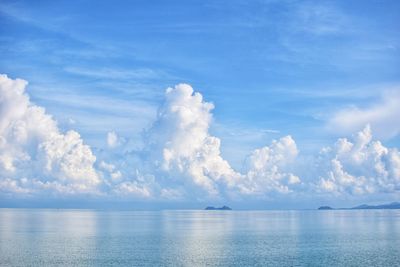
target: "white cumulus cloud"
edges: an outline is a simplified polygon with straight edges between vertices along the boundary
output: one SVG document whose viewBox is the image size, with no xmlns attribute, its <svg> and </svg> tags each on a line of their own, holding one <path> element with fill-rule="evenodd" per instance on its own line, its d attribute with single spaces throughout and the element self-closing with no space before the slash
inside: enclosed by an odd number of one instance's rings
<svg viewBox="0 0 400 267">
<path fill-rule="evenodd" d="M 17 192 L 34 193 L 43 190 L 67 194 L 89 192 L 93 193 L 100 182 L 98 175 L 93 167 L 96 158 L 89 147 L 85 145 L 77 132 L 73 131 L 61 133 L 54 119 L 46 113 L 44 109 L 30 102 L 28 95 L 25 93 L 26 81 L 19 79 L 12 80 L 5 75 L 0 75 L 0 191 L 12 193 Z"/>
<path fill-rule="evenodd" d="M 366 194 L 386 192 L 388 193 L 400 191 L 400 152 L 395 148 L 388 148 L 382 145 L 380 141 L 373 141 L 370 127 L 368 125 L 362 130 L 356 134 L 351 142 L 345 138 L 339 139 L 333 147 L 325 148 L 321 153 L 321 165 L 323 166 L 325 161 L 327 163 L 322 169 L 323 175 L 318 185 L 321 190 L 338 194 L 344 193 L 351 194 Z"/>
<path fill-rule="evenodd" d="M 301 182 L 299 177 L 290 172 L 286 171 L 293 162 L 298 154 L 298 150 L 295 142 L 291 136 L 286 136 L 277 141 L 275 139 L 271 145 L 253 151 L 247 160 L 247 169 L 248 171 L 245 177 L 245 183 L 239 186 L 244 193 L 263 193 L 271 191 L 275 191 L 283 193 L 287 193 L 291 191 L 290 187 Z"/>
<path fill-rule="evenodd" d="M 204 101 L 201 94 L 193 91 L 192 87 L 186 84 L 181 84 L 173 88 L 167 89 L 164 103 L 159 110 L 156 121 L 153 125 L 147 132 L 147 137 L 146 141 L 151 161 L 160 172 L 160 175 L 164 175 L 169 183 L 177 183 L 182 185 L 195 186 L 204 189 L 208 194 L 213 195 L 218 194 L 218 183 L 223 183 L 229 185 L 233 185 L 238 177 L 238 175 L 231 167 L 228 162 L 221 157 L 220 150 L 220 140 L 212 136 L 208 132 L 212 118 L 211 110 L 214 108 L 213 104 Z"/>
</svg>

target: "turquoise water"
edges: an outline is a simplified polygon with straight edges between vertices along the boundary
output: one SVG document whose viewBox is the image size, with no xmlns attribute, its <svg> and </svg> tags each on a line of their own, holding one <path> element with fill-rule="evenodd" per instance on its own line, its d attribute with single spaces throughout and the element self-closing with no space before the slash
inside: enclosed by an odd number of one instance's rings
<svg viewBox="0 0 400 267">
<path fill-rule="evenodd" d="M 7 266 L 400 266 L 400 210 L 336 211 L 111 211 L 77 210 L 0 209 L 0 266 Z"/>
</svg>

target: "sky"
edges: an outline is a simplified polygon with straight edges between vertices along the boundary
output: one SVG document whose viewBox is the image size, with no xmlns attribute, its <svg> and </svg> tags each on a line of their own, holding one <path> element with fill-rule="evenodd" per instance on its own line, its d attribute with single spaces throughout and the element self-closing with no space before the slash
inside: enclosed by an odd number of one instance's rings
<svg viewBox="0 0 400 267">
<path fill-rule="evenodd" d="M 0 193 L 0 206 L 45 206 L 163 208 L 200 208 L 206 205 L 229 205 L 242 209 L 313 208 L 321 205 L 344 206 L 400 200 L 400 1 L 117 1 L 4 1 L 0 2 Z"/>
</svg>

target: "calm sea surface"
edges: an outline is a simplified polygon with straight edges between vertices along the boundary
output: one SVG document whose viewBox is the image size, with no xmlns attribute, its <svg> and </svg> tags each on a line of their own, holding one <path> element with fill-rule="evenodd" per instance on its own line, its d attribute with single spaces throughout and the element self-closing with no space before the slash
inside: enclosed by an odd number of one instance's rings
<svg viewBox="0 0 400 267">
<path fill-rule="evenodd" d="M 77 210 L 0 209 L 0 266 L 7 266 L 400 266 L 400 210 L 333 211 L 111 211 Z"/>
</svg>

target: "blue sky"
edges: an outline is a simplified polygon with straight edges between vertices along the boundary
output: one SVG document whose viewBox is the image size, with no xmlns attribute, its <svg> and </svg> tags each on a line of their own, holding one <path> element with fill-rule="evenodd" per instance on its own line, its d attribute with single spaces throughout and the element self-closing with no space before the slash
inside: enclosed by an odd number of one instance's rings
<svg viewBox="0 0 400 267">
<path fill-rule="evenodd" d="M 274 140 L 289 135 L 295 140 L 300 158 L 295 165 L 306 165 L 305 160 L 318 154 L 323 147 L 332 146 L 339 137 L 352 137 L 369 125 L 374 138 L 391 150 L 400 147 L 400 111 L 395 102 L 400 99 L 400 57 L 399 44 L 400 3 L 396 1 L 371 1 L 250 1 L 135 1 L 34 1 L 3 1 L 0 5 L 0 71 L 12 79 L 21 78 L 29 82 L 26 92 L 34 104 L 43 107 L 57 121 L 60 131 L 76 130 L 97 158 L 96 164 L 103 159 L 123 169 L 127 165 L 134 165 L 137 159 L 129 163 L 112 163 L 114 157 L 123 157 L 115 151 L 108 151 L 107 134 L 114 131 L 125 147 L 129 147 L 130 152 L 144 149 L 143 137 L 157 119 L 157 110 L 165 103 L 165 89 L 180 83 L 190 84 L 194 90 L 201 93 L 205 102 L 212 102 L 214 106 L 208 134 L 221 140 L 221 156 L 237 171 L 243 171 L 246 158 L 255 149 L 269 145 Z M 397 186 L 387 199 L 399 196 Z M 326 177 L 319 173 L 315 179 Z M 393 179 L 399 178 L 394 171 Z"/>
</svg>

